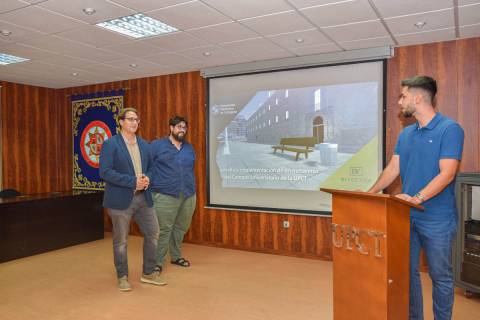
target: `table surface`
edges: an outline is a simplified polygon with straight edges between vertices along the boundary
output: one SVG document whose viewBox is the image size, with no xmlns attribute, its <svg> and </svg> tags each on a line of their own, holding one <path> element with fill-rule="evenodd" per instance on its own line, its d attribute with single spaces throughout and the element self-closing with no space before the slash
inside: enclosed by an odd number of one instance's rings
<svg viewBox="0 0 480 320">
<path fill-rule="evenodd" d="M 66 197 L 86 195 L 98 193 L 103 191 L 85 190 L 68 190 L 70 191 L 55 192 L 45 193 L 33 194 L 23 195 L 15 197 L 7 198 L 0 198 L 0 205 L 4 204 L 8 204 L 24 202 L 47 199 Z"/>
</svg>

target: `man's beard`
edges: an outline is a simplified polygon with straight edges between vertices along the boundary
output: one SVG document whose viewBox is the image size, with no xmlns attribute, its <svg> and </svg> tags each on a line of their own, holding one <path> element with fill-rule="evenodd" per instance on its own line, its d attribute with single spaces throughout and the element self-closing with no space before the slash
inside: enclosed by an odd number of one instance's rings
<svg viewBox="0 0 480 320">
<path fill-rule="evenodd" d="M 410 110 L 408 110 L 402 113 L 405 118 L 410 118 L 412 117 L 414 112 Z"/>
<path fill-rule="evenodd" d="M 403 111 L 402 112 L 403 116 L 406 118 L 411 118 L 416 111 L 416 110 L 415 106 L 409 106 Z"/>
<path fill-rule="evenodd" d="M 185 137 L 185 134 L 184 134 L 180 136 L 180 133 L 176 134 L 172 132 L 171 134 L 174 139 L 179 142 L 183 142 Z"/>
</svg>

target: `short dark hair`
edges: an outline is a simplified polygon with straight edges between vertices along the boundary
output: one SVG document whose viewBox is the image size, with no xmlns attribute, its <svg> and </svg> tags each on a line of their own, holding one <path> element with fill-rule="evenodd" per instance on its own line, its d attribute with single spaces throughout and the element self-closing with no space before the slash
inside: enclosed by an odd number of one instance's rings
<svg viewBox="0 0 480 320">
<path fill-rule="evenodd" d="M 138 117 L 138 112 L 135 108 L 131 107 L 129 107 L 121 110 L 118 117 L 119 120 L 125 120 L 125 119 L 127 112 L 134 112 Z"/>
<path fill-rule="evenodd" d="M 175 126 L 180 123 L 183 122 L 184 122 L 187 127 L 188 125 L 188 123 L 186 119 L 182 117 L 178 116 L 175 116 L 170 119 L 169 120 L 169 125 L 171 126 Z"/>
<path fill-rule="evenodd" d="M 408 78 L 401 81 L 401 83 L 402 87 L 415 88 L 421 89 L 425 91 L 429 94 L 430 100 L 433 103 L 435 96 L 437 92 L 437 85 L 436 80 L 428 76 L 413 76 L 415 77 Z"/>
</svg>

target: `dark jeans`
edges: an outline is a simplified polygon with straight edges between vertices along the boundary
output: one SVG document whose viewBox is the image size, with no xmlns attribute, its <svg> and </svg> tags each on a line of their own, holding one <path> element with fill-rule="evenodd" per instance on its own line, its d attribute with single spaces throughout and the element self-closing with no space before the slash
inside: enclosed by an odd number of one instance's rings
<svg viewBox="0 0 480 320">
<path fill-rule="evenodd" d="M 108 213 L 112 220 L 113 230 L 113 244 L 114 262 L 118 278 L 128 275 L 127 242 L 130 226 L 130 221 L 132 217 L 137 224 L 144 235 L 143 252 L 143 274 L 149 274 L 153 273 L 156 265 L 155 261 L 156 251 L 159 235 L 159 228 L 156 214 L 154 208 L 149 208 L 143 194 L 139 194 L 134 196 L 130 206 L 125 210 L 108 209 Z"/>
<path fill-rule="evenodd" d="M 419 320 L 423 320 L 423 304 L 422 289 L 419 271 L 419 261 L 420 249 L 423 249 L 427 260 L 429 271 L 429 275 L 432 281 L 432 289 L 433 311 L 435 320 L 442 320 L 451 319 L 454 297 L 454 280 L 452 268 L 452 246 L 456 231 L 457 225 L 457 215 L 452 215 L 451 217 L 441 221 L 428 221 L 411 219 L 410 236 L 410 319 Z"/>
</svg>

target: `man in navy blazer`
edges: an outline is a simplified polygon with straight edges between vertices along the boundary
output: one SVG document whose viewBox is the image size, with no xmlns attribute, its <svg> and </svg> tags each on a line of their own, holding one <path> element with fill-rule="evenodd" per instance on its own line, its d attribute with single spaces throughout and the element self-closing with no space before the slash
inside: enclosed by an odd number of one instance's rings
<svg viewBox="0 0 480 320">
<path fill-rule="evenodd" d="M 159 228 L 149 187 L 152 165 L 148 142 L 135 135 L 140 121 L 137 110 L 133 108 L 124 108 L 119 115 L 120 133 L 105 141 L 101 149 L 99 175 L 106 182 L 104 194 L 103 206 L 108 208 L 108 213 L 112 220 L 113 232 L 113 244 L 114 260 L 118 281 L 118 288 L 122 291 L 131 291 L 131 286 L 128 279 L 127 240 L 131 218 L 133 218 L 144 235 L 143 256 L 143 273 L 140 279 L 141 282 L 157 285 L 165 285 L 166 283 L 159 272 L 155 270 L 156 263 L 155 259 L 159 233 Z"/>
</svg>

